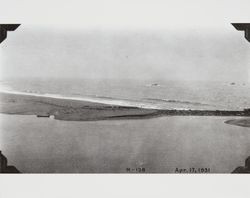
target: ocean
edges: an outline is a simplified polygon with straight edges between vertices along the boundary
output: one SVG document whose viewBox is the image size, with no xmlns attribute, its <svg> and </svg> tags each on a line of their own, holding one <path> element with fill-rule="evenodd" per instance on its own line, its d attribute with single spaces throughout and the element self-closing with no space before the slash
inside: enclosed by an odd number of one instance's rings
<svg viewBox="0 0 250 198">
<path fill-rule="evenodd" d="M 230 82 L 218 82 L 188 81 L 162 81 L 122 80 L 107 80 L 63 79 L 21 79 L 17 80 L 11 80 L 1 81 L 0 85 L 0 89 L 5 90 L 22 92 L 28 94 L 35 94 L 49 96 L 56 96 L 81 99 L 96 102 L 126 106 L 135 106 L 147 108 L 164 109 L 206 109 L 229 110 L 241 110 L 250 106 L 250 84 L 245 82 L 240 82 L 236 83 Z"/>
<path fill-rule="evenodd" d="M 250 155 L 250 128 L 228 125 L 223 122 L 234 117 L 184 116 L 167 116 L 149 119 L 92 121 L 81 122 L 77 121 L 63 121 L 27 115 L 12 115 L 0 114 L 1 131 L 0 136 L 0 150 L 8 157 L 9 164 L 14 165 L 22 172 L 27 173 L 137 173 L 144 169 L 146 173 L 174 173 L 179 169 L 195 170 L 206 169 L 213 173 L 230 173 L 238 166 L 244 165 L 244 159 Z M 146 108 L 169 109 L 216 109 L 241 110 L 250 106 L 250 87 L 248 83 L 216 82 L 192 82 L 113 80 L 91 80 L 53 79 L 33 80 L 23 80 L 1 81 L 1 88 L 8 91 L 12 91 L 49 96 L 85 99 L 110 104 L 137 106 Z"/>
</svg>

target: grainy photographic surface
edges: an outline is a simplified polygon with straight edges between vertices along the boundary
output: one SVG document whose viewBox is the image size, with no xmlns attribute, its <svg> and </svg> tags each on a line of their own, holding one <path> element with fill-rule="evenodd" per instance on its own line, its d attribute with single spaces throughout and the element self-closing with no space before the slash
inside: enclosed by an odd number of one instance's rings
<svg viewBox="0 0 250 198">
<path fill-rule="evenodd" d="M 0 113 L 1 131 L 0 136 L 1 172 L 44 173 L 214 173 L 249 172 L 250 140 L 250 76 L 250 57 L 249 24 L 234 24 L 226 23 L 220 27 L 171 27 L 163 29 L 144 29 L 136 28 L 121 30 L 117 29 L 87 28 L 65 28 L 27 25 L 23 24 L 13 32 L 9 31 L 5 32 L 6 26 L 0 25 L 3 35 L 0 46 L 1 84 L 0 103 Z"/>
</svg>

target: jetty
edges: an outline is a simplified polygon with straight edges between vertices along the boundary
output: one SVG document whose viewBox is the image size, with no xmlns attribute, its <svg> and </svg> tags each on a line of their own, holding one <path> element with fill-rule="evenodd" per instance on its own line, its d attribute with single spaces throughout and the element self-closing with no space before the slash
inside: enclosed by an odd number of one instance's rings
<svg viewBox="0 0 250 198">
<path fill-rule="evenodd" d="M 246 116 L 250 116 L 250 109 L 244 109 L 243 111 L 225 110 L 159 110 L 161 114 L 177 116 L 242 116 L 242 117 Z"/>
</svg>

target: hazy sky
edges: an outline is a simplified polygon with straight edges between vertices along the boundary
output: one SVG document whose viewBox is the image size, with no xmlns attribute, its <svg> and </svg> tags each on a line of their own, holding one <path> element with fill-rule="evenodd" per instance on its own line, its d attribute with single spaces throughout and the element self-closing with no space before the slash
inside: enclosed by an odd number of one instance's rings
<svg viewBox="0 0 250 198">
<path fill-rule="evenodd" d="M 67 4 L 63 1 L 53 1 L 48 7 L 48 1 L 37 4 L 31 1 L 25 1 L 21 4 L 17 0 L 13 9 L 14 17 L 3 10 L 0 15 L 1 20 L 10 19 L 23 23 L 16 31 L 8 34 L 8 38 L 0 46 L 0 56 L 1 76 L 6 78 L 13 77 L 49 77 L 56 78 L 61 77 L 72 78 L 119 78 L 185 80 L 202 80 L 245 81 L 249 80 L 250 64 L 250 44 L 243 38 L 243 32 L 238 32 L 231 26 L 229 22 L 244 22 L 250 15 L 247 9 L 250 5 L 249 1 L 187 1 L 142 1 L 138 0 L 132 1 L 107 1 L 71 1 L 71 4 Z M 26 9 L 28 4 L 34 9 Z M 8 2 L 5 6 L 11 6 Z"/>
</svg>

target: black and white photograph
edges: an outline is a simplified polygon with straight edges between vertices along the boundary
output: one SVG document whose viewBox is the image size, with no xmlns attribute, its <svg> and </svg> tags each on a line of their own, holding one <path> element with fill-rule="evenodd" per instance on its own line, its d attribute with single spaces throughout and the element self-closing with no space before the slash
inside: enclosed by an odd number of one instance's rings
<svg viewBox="0 0 250 198">
<path fill-rule="evenodd" d="M 233 4 L 219 3 L 215 10 L 216 3 L 207 1 L 203 6 L 197 1 L 180 4 L 171 0 L 162 7 L 160 3 L 137 2 L 124 5 L 120 2 L 114 3 L 119 9 L 105 13 L 107 6 L 105 2 L 89 5 L 97 10 L 93 13 L 88 12 L 88 7 L 75 9 L 79 12 L 83 9 L 77 20 L 70 18 L 74 10 L 65 14 L 65 21 L 51 22 L 49 17 L 45 18 L 48 23 L 41 23 L 34 20 L 28 23 L 21 18 L 15 21 L 1 19 L 0 30 L 0 146 L 1 173 L 115 173 L 138 174 L 158 173 L 177 174 L 250 173 L 250 20 L 236 20 L 225 15 L 232 11 L 240 17 L 250 13 L 240 11 L 250 4 L 246 1 L 236 9 Z M 43 15 L 52 16 L 52 9 Z M 151 14 L 155 4 L 158 9 Z M 55 13 L 54 18 L 59 19 Z M 141 3 L 143 8 L 140 13 Z"/>
</svg>

